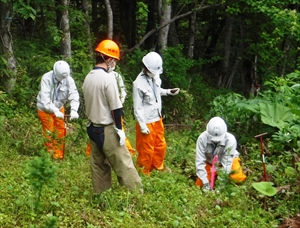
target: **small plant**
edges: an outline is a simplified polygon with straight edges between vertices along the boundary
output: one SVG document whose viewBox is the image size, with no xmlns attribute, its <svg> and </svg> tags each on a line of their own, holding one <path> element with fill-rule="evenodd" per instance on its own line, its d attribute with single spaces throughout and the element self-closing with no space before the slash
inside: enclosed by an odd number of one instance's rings
<svg viewBox="0 0 300 228">
<path fill-rule="evenodd" d="M 253 188 L 254 188 L 259 192 L 265 196 L 269 196 L 270 197 L 275 195 L 276 193 L 276 188 L 272 186 L 275 184 L 271 182 L 259 182 L 257 183 L 252 183 Z"/>
<path fill-rule="evenodd" d="M 27 169 L 27 176 L 26 176 L 29 181 L 30 186 L 31 185 L 36 197 L 34 204 L 36 210 L 40 207 L 40 202 L 43 188 L 47 186 L 51 186 L 53 183 L 55 179 L 57 174 L 56 173 L 57 168 L 53 165 L 50 154 L 44 151 L 42 151 L 40 157 L 36 157 L 32 160 L 29 163 Z"/>
</svg>

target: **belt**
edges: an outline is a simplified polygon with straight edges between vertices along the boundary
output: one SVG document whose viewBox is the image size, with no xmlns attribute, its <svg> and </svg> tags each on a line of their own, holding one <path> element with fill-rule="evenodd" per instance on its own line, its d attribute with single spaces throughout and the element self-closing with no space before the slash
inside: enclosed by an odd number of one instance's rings
<svg viewBox="0 0 300 228">
<path fill-rule="evenodd" d="M 95 127 L 103 127 L 108 126 L 113 124 L 113 123 L 105 125 L 103 124 L 90 123 Z"/>
</svg>

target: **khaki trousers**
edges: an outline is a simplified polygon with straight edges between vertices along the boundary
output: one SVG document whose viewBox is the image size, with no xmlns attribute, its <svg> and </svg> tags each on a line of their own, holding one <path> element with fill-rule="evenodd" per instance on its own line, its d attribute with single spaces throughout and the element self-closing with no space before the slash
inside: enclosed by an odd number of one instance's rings
<svg viewBox="0 0 300 228">
<path fill-rule="evenodd" d="M 91 153 L 90 157 L 93 189 L 95 193 L 100 193 L 112 187 L 112 170 L 116 173 L 118 181 L 121 186 L 124 186 L 130 190 L 142 190 L 142 185 L 141 180 L 135 167 L 134 166 L 131 156 L 125 145 L 121 146 L 119 144 L 119 137 L 114 129 L 114 125 L 110 125 L 103 127 L 95 127 L 91 124 L 87 129 L 90 139 L 91 149 Z"/>
</svg>

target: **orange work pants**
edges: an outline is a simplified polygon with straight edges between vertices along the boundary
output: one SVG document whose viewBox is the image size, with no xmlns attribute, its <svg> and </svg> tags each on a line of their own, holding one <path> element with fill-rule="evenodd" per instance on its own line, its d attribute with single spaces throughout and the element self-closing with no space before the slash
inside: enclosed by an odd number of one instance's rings
<svg viewBox="0 0 300 228">
<path fill-rule="evenodd" d="M 138 153 L 137 161 L 137 165 L 142 172 L 147 175 L 150 175 L 150 172 L 154 169 L 162 171 L 164 168 L 164 160 L 166 153 L 166 141 L 164 135 L 164 126 L 161 118 L 159 121 L 152 123 L 147 124 L 148 129 L 150 130 L 150 134 L 143 134 L 140 129 L 139 123 L 136 123 L 136 149 Z"/>
<path fill-rule="evenodd" d="M 236 183 L 241 183 L 245 181 L 246 177 L 247 176 L 243 173 L 242 168 L 240 164 L 240 158 L 234 158 L 232 165 L 231 171 L 230 178 L 231 179 Z M 207 177 L 210 183 L 211 177 L 211 164 L 207 163 L 205 168 L 207 173 Z M 195 184 L 197 186 L 203 187 L 203 184 L 200 178 L 198 177 Z M 216 181 L 217 174 L 216 172 L 215 179 Z"/>
<path fill-rule="evenodd" d="M 54 153 L 53 154 L 53 158 L 57 159 L 61 159 L 64 158 L 64 138 L 66 134 L 66 129 L 64 119 L 57 118 L 54 114 L 47 113 L 40 110 L 37 110 L 38 116 L 42 124 L 42 129 L 45 140 L 44 144 L 48 152 Z M 64 107 L 59 110 L 63 113 L 64 113 Z"/>
</svg>

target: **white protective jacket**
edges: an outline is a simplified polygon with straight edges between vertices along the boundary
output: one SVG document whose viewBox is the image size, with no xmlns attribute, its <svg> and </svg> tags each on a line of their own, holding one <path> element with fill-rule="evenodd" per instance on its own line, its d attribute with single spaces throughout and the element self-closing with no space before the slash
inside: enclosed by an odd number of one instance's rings
<svg viewBox="0 0 300 228">
<path fill-rule="evenodd" d="M 60 110 L 64 106 L 67 101 L 70 101 L 71 109 L 77 112 L 80 104 L 79 99 L 79 94 L 73 78 L 70 76 L 60 82 L 56 80 L 53 74 L 53 70 L 49 72 L 45 73 L 42 77 L 40 85 L 40 90 L 37 97 L 37 108 L 42 111 L 50 113 L 54 113 Z"/>
<path fill-rule="evenodd" d="M 201 179 L 202 183 L 205 184 L 209 183 L 208 178 L 207 180 L 206 163 L 204 162 L 212 163 L 212 153 L 215 147 L 208 134 L 206 130 L 205 132 L 201 133 L 197 140 L 196 147 L 196 172 L 197 176 Z M 234 158 L 239 157 L 239 153 L 236 149 L 237 145 L 236 137 L 226 131 L 224 139 L 220 141 L 220 149 L 218 154 L 218 161 L 222 166 L 225 172 L 229 174 L 231 170 L 232 164 Z"/>
<path fill-rule="evenodd" d="M 161 110 L 162 106 L 161 101 L 161 96 L 167 96 L 168 90 L 161 88 L 161 80 L 157 74 L 154 78 L 151 78 L 142 71 L 137 77 L 133 84 L 133 96 L 134 114 L 137 122 L 139 123 L 141 130 L 146 128 L 146 124 L 155 122 L 161 119 Z"/>
</svg>

